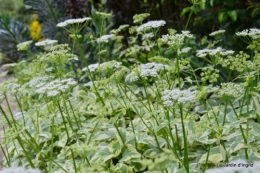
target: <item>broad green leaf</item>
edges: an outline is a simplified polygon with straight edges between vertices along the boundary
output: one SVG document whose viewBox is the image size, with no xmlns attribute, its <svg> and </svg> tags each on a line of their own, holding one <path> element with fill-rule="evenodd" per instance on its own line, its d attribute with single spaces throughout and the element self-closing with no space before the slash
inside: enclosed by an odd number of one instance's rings
<svg viewBox="0 0 260 173">
<path fill-rule="evenodd" d="M 122 149 L 119 142 L 117 141 L 112 141 L 112 143 L 110 143 L 108 149 L 109 149 L 112 154 L 113 152 L 114 157 L 116 157 L 121 153 L 121 149 Z"/>
<path fill-rule="evenodd" d="M 45 142 L 51 139 L 52 138 L 52 134 L 48 132 L 41 132 L 39 135 L 39 141 L 40 143 Z"/>
<path fill-rule="evenodd" d="M 219 147 L 213 147 L 215 148 L 211 148 L 208 159 L 208 162 L 210 162 L 216 165 L 218 163 L 221 161 L 223 161 L 223 158 L 221 153 Z M 199 161 L 199 163 L 204 164 L 206 160 L 207 156 L 208 153 L 204 153 L 206 154 L 203 154 Z"/>
<path fill-rule="evenodd" d="M 219 150 L 220 148 L 220 152 L 222 155 L 223 161 L 227 160 L 226 159 L 226 151 L 222 145 L 220 143 Z"/>
<path fill-rule="evenodd" d="M 116 135 L 114 131 L 103 131 L 99 132 L 93 136 L 92 140 L 99 140 L 97 141 L 102 140 L 106 140 L 111 139 L 116 137 Z"/>
<path fill-rule="evenodd" d="M 181 17 L 187 13 L 187 12 L 191 11 L 191 7 L 187 7 L 183 9 L 180 16 Z"/>
<path fill-rule="evenodd" d="M 220 23 L 221 23 L 226 20 L 227 16 L 227 15 L 226 11 L 220 11 L 222 12 L 218 13 L 218 19 Z"/>
<path fill-rule="evenodd" d="M 97 152 L 91 159 L 91 161 L 95 162 L 96 161 L 100 160 L 101 159 L 105 162 L 114 157 L 114 154 L 110 151 L 108 147 L 106 147 L 102 149 Z"/>
<path fill-rule="evenodd" d="M 202 143 L 205 144 L 211 144 L 217 141 L 217 139 L 216 138 L 212 139 L 208 139 L 208 137 L 211 132 L 211 130 L 208 130 L 204 132 L 203 135 L 196 139 L 197 141 Z"/>
<path fill-rule="evenodd" d="M 235 10 L 231 10 L 233 11 L 228 11 L 228 14 L 234 23 L 237 19 L 237 11 Z"/>
<path fill-rule="evenodd" d="M 259 137 L 260 137 L 260 124 L 256 123 L 252 122 L 254 123 L 250 123 L 250 125 L 252 128 L 253 134 Z"/>
<path fill-rule="evenodd" d="M 124 144 L 126 143 L 127 136 L 127 133 L 125 129 L 121 128 L 120 127 L 118 131 L 120 132 L 117 132 L 116 137 L 119 142 L 122 148 L 123 146 L 124 148 Z"/>
<path fill-rule="evenodd" d="M 126 162 L 134 158 L 141 158 L 141 154 L 137 152 L 135 148 L 131 147 L 128 147 L 123 154 L 122 160 L 121 158 L 120 161 L 122 162 Z"/>
</svg>

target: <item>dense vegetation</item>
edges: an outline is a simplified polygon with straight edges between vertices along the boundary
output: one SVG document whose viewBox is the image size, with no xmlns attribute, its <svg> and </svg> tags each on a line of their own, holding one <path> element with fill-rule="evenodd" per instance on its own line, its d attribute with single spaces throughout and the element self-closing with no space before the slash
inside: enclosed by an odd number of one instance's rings
<svg viewBox="0 0 260 173">
<path fill-rule="evenodd" d="M 151 4 L 145 1 L 122 1 L 123 7 L 119 6 L 119 1 L 105 1 L 97 2 L 77 0 L 23 0 L 26 7 L 22 7 L 16 18 L 8 14 L 1 14 L 0 23 L 1 35 L 0 48 L 3 58 L 12 63 L 7 64 L 15 78 L 0 84 L 0 102 L 7 101 L 7 109 L 0 106 L 1 126 L 7 125 L 2 133 L 5 137 L 0 147 L 4 155 L 4 167 L 25 167 L 6 170 L 20 173 L 40 171 L 54 173 L 66 172 L 73 173 L 100 172 L 127 173 L 138 172 L 155 173 L 160 172 L 173 173 L 226 172 L 257 172 L 259 168 L 260 118 L 260 70 L 260 57 L 259 53 L 260 29 L 255 27 L 260 23 L 255 19 L 259 14 L 259 4 L 254 1 L 216 1 L 191 0 L 184 2 L 158 0 Z M 16 111 L 10 107 L 8 97 L 13 97 L 18 106 Z M 31 20 L 24 20 L 19 14 L 30 15 Z M 211 169 L 222 165 L 226 168 Z M 176 7 L 176 13 L 169 7 Z M 133 10 L 132 5 L 139 7 Z M 161 11 L 168 6 L 167 10 Z"/>
</svg>

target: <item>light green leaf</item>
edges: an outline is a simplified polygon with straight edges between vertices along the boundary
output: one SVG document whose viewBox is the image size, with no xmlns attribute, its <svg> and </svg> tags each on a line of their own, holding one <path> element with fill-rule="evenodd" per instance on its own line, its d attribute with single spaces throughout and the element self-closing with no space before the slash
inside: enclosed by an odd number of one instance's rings
<svg viewBox="0 0 260 173">
<path fill-rule="evenodd" d="M 250 124 L 252 128 L 253 134 L 259 137 L 260 137 L 260 124 L 256 123 L 254 123 L 254 122 Z"/>
<path fill-rule="evenodd" d="M 122 149 L 119 142 L 117 141 L 112 141 L 114 142 L 110 143 L 108 149 L 109 149 L 112 154 L 113 152 L 114 157 L 116 157 L 121 153 L 121 149 Z"/>
<path fill-rule="evenodd" d="M 124 162 L 126 162 L 134 158 L 141 158 L 141 154 L 137 152 L 135 148 L 131 147 L 130 147 L 126 149 L 121 160 L 119 161 Z"/>
<path fill-rule="evenodd" d="M 237 11 L 235 10 L 231 10 L 233 11 L 228 11 L 228 14 L 234 23 L 237 19 Z"/>
<path fill-rule="evenodd" d="M 223 158 L 221 152 L 220 153 L 219 147 L 213 147 L 215 148 L 211 148 L 208 159 L 208 162 L 210 162 L 216 165 L 218 163 L 221 161 L 223 161 Z M 206 154 L 203 154 L 199 161 L 199 163 L 204 164 L 206 160 L 207 156 L 208 153 L 204 153 Z"/>
<path fill-rule="evenodd" d="M 187 7 L 183 9 L 180 16 L 182 17 L 183 16 L 188 12 L 191 11 L 191 7 Z"/>
<path fill-rule="evenodd" d="M 97 141 L 102 140 L 106 140 L 111 139 L 116 137 L 116 135 L 114 131 L 100 131 L 102 132 L 98 132 L 98 133 L 94 135 L 92 139 L 95 140 L 99 140 Z"/>
</svg>

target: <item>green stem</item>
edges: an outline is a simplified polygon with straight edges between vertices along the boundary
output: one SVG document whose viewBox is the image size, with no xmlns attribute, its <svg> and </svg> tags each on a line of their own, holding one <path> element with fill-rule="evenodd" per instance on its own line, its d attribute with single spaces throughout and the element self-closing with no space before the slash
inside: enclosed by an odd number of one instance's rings
<svg viewBox="0 0 260 173">
<path fill-rule="evenodd" d="M 188 21 L 187 22 L 184 30 L 187 30 L 188 25 L 190 21 L 192 14 L 192 10 L 190 10 L 190 15 L 189 13 Z"/>
<path fill-rule="evenodd" d="M 186 171 L 189 173 L 189 165 L 188 150 L 188 146 L 186 132 L 184 124 L 183 109 L 183 105 L 181 104 L 179 105 L 180 109 L 181 119 L 182 127 L 184 142 L 184 164 L 183 162 Z"/>
</svg>

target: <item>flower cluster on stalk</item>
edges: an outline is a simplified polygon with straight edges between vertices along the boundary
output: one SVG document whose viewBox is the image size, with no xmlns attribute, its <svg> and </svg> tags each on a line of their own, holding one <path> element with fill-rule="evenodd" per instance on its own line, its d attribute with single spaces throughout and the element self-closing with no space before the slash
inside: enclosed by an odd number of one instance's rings
<svg viewBox="0 0 260 173">
<path fill-rule="evenodd" d="M 184 90 L 174 89 L 172 90 L 165 90 L 162 94 L 162 98 L 164 106 L 171 107 L 169 106 L 174 106 L 176 104 L 181 104 L 192 103 L 196 101 L 196 97 L 197 90 L 192 91 L 190 90 Z"/>
<path fill-rule="evenodd" d="M 62 92 L 64 92 L 70 88 L 76 85 L 77 83 L 74 79 L 70 78 L 66 79 L 57 79 L 46 84 L 46 85 L 39 87 L 36 91 L 36 93 L 41 94 L 47 94 L 47 97 L 51 97 L 59 95 Z"/>
<path fill-rule="evenodd" d="M 158 28 L 165 25 L 167 23 L 163 20 L 160 20 L 156 21 L 150 21 L 138 27 L 136 30 L 138 33 L 144 32 L 150 29 L 153 29 Z"/>
<path fill-rule="evenodd" d="M 197 52 L 196 56 L 199 57 L 204 57 L 208 55 L 213 56 L 219 55 L 226 56 L 234 54 L 234 51 L 232 50 L 227 50 L 220 48 L 222 47 L 218 47 L 215 49 L 211 49 L 207 48 L 202 50 L 197 50 Z"/>
<path fill-rule="evenodd" d="M 84 17 L 86 18 L 73 19 L 69 19 L 63 22 L 58 23 L 57 26 L 58 27 L 65 27 L 69 25 L 82 23 L 86 21 L 91 20 L 91 18 L 89 17 Z"/>
</svg>

